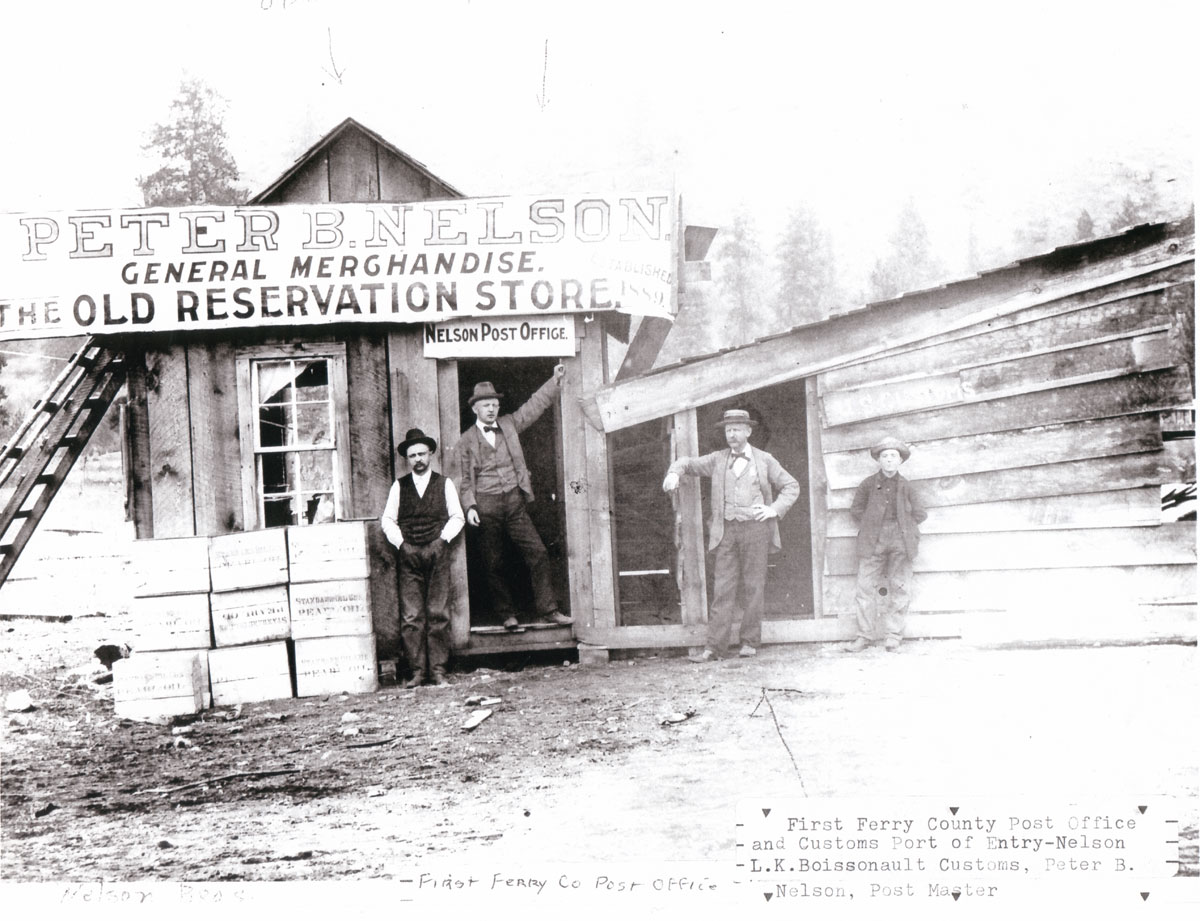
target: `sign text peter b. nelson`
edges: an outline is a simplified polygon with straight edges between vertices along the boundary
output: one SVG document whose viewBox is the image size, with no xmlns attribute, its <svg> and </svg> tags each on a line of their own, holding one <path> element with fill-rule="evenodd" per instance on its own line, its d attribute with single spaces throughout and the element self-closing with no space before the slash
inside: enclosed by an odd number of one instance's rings
<svg viewBox="0 0 1200 921">
<path fill-rule="evenodd" d="M 604 311 L 669 317 L 673 281 L 671 199 L 664 193 L 576 197 L 510 197 L 403 203 L 351 203 L 1 214 L 0 224 L 0 339 L 360 322 L 426 323 L 452 319 Z"/>
</svg>

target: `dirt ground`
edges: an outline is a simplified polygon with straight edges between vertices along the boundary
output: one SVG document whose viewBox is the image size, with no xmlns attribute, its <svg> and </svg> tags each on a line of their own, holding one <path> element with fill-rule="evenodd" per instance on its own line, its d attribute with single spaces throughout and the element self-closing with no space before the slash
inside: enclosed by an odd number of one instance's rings
<svg viewBox="0 0 1200 921">
<path fill-rule="evenodd" d="M 0 699 L 28 691 L 33 709 L 1 713 L 0 891 L 67 882 L 249 884 L 279 881 L 389 881 L 403 888 L 476 868 L 522 879 L 576 871 L 593 896 L 604 895 L 595 874 L 624 873 L 738 886 L 738 817 L 748 801 L 781 804 L 830 798 L 992 797 L 1016 804 L 1039 801 L 1104 802 L 1146 796 L 1167 797 L 1179 819 L 1182 872 L 1195 875 L 1200 764 L 1194 715 L 1200 684 L 1196 646 L 1158 645 L 1039 649 L 983 649 L 959 640 L 910 641 L 895 655 L 876 648 L 854 657 L 831 643 L 767 648 L 755 659 L 693 664 L 677 656 L 632 657 L 590 669 L 554 658 L 488 669 L 459 664 L 449 688 L 405 690 L 392 684 L 370 694 L 285 700 L 206 710 L 196 718 L 159 726 L 117 719 L 95 646 L 132 637 L 128 616 L 101 591 L 60 624 L 11 613 L 60 604 L 63 591 L 94 593 L 103 581 L 62 577 L 52 584 L 9 586 L 0 618 Z M 468 733 L 461 728 L 477 695 L 498 698 L 490 718 Z"/>
</svg>

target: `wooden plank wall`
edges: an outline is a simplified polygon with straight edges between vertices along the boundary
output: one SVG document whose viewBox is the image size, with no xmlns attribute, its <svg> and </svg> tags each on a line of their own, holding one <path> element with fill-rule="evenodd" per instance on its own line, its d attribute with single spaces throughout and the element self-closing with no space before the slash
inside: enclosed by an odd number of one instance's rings
<svg viewBox="0 0 1200 921">
<path fill-rule="evenodd" d="M 915 565 L 913 613 L 968 612 L 1012 616 L 1062 605 L 1112 614 L 1159 602 L 1193 601 L 1196 589 L 1196 522 L 1167 522 L 1161 514 L 1160 485 L 1195 480 L 1194 439 L 1164 440 L 1162 418 L 1173 410 L 1194 408 L 1193 381 L 1177 343 L 1184 334 L 1180 315 L 1194 310 L 1193 264 L 1174 262 L 1160 271 L 1093 288 L 842 365 L 817 375 L 821 452 L 827 482 L 823 571 L 825 616 L 853 617 L 856 527 L 848 511 L 857 483 L 877 469 L 867 448 L 889 433 L 912 443 L 913 455 L 900 471 L 915 484 L 931 508 Z"/>
</svg>

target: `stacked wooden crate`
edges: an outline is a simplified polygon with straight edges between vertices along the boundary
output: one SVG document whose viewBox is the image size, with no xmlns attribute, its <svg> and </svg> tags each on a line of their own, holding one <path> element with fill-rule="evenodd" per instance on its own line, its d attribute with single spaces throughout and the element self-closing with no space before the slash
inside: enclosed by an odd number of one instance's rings
<svg viewBox="0 0 1200 921">
<path fill-rule="evenodd" d="M 130 613 L 134 621 L 133 654 L 127 659 L 118 660 L 113 666 L 115 711 L 118 716 L 131 719 L 151 719 L 194 713 L 211 704 L 209 677 L 209 652 L 212 645 L 209 600 L 210 577 L 207 537 L 136 541 L 133 550 L 134 592 Z"/>
<path fill-rule="evenodd" d="M 226 705 L 291 697 L 293 691 L 286 640 L 290 637 L 287 546 L 284 528 L 218 535 L 207 540 L 212 585 L 211 606 L 215 647 L 209 656 L 214 705 Z"/>
<path fill-rule="evenodd" d="M 378 688 L 376 652 L 372 621 L 371 593 L 366 522 L 357 521 L 287 528 L 291 633 L 294 644 L 297 697 L 342 692 L 368 692 Z"/>
</svg>

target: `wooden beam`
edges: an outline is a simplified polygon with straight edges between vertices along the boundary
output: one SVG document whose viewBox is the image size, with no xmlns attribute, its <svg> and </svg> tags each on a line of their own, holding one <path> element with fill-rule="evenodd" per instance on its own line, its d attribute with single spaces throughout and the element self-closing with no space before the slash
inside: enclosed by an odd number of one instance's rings
<svg viewBox="0 0 1200 921">
<path fill-rule="evenodd" d="M 1153 564 L 1142 566 L 1076 567 L 1013 570 L 1009 569 L 933 572 L 919 572 L 914 575 L 910 610 L 916 612 L 949 612 L 971 610 L 1005 611 L 1018 609 L 1032 598 L 1052 601 L 1068 599 L 1069 604 L 1083 611 L 1101 604 L 1130 606 L 1159 599 L 1185 596 L 1194 598 L 1196 593 L 1196 566 L 1192 564 Z M 851 574 L 825 576 L 826 603 L 833 611 L 852 615 L 855 609 L 855 576 Z"/>
<path fill-rule="evenodd" d="M 583 426 L 583 444 L 587 474 L 586 491 L 590 545 L 593 614 L 589 622 L 596 627 L 616 626 L 617 589 L 611 501 L 611 470 L 608 461 L 607 435 L 586 422 Z M 581 339 L 579 358 L 582 390 L 575 392 L 577 396 L 604 385 L 606 376 L 603 348 L 604 337 L 595 331 Z"/>
<path fill-rule="evenodd" d="M 1161 522 L 1161 500 L 1159 486 L 1145 486 L 1137 488 L 1045 497 L 1016 499 L 974 504 L 931 508 L 927 520 L 919 526 L 922 534 L 1084 528 L 1158 526 Z M 847 508 L 829 511 L 828 537 L 854 537 L 859 531 Z"/>
<path fill-rule="evenodd" d="M 129 456 L 131 505 L 129 512 L 134 524 L 136 539 L 154 538 L 151 448 L 148 414 L 148 393 L 144 352 L 140 350 L 127 350 L 125 356 L 127 371 L 127 397 L 128 413 L 126 450 Z"/>
<path fill-rule="evenodd" d="M 828 486 L 823 453 L 822 426 L 819 413 L 819 388 L 817 378 L 811 377 L 805 380 L 805 411 L 807 435 L 807 484 L 809 500 L 812 586 L 814 614 L 817 618 L 830 616 L 831 612 L 824 610 L 822 582 L 825 568 L 824 560 L 826 533 L 829 516 L 827 506 Z"/>
<path fill-rule="evenodd" d="M 822 387 L 829 392 L 920 376 L 932 368 L 961 368 L 997 360 L 1009 360 L 1090 342 L 1136 334 L 1143 331 L 1170 326 L 1170 312 L 1166 293 L 1181 281 L 1142 286 L 1135 282 L 1126 284 L 1128 293 L 1091 303 L 1092 298 L 1101 297 L 1103 291 L 1091 291 L 984 325 L 954 332 L 952 338 L 937 336 L 871 359 L 833 369 L 822 375 Z"/>
<path fill-rule="evenodd" d="M 673 321 L 662 318 L 646 316 L 641 320 L 614 379 L 619 381 L 643 374 L 651 368 L 673 326 Z"/>
<path fill-rule="evenodd" d="M 1165 327 L 1147 335 L 1087 344 L 1028 357 L 991 363 L 918 379 L 897 381 L 832 393 L 825 390 L 822 400 L 826 424 L 831 427 L 874 418 L 887 417 L 968 402 L 976 402 L 1167 368 L 1173 365 L 1168 334 Z"/>
<path fill-rule="evenodd" d="M 441 436 L 439 440 L 439 469 L 458 485 L 460 481 L 455 447 L 460 436 L 460 424 L 457 361 L 436 361 L 437 398 Z M 451 544 L 451 643 L 454 650 L 466 649 L 471 639 L 468 571 L 466 547 L 466 527 L 462 536 Z"/>
<path fill-rule="evenodd" d="M 1141 453 L 1098 457 L 1027 467 L 993 470 L 941 478 L 933 482 L 917 485 L 928 508 L 1031 497 L 1075 494 L 1175 482 L 1193 482 L 1196 475 L 1194 444 L 1191 440 L 1165 442 L 1160 450 Z M 855 488 L 843 488 L 830 492 L 829 508 L 850 508 Z"/>
<path fill-rule="evenodd" d="M 561 402 L 562 445 L 565 475 L 564 486 L 564 502 L 570 608 L 577 634 L 580 627 L 592 627 L 593 609 L 593 570 L 591 551 L 590 507 L 588 497 L 588 471 L 584 432 L 592 427 L 586 420 L 580 401 L 584 393 L 582 363 L 578 358 L 564 360 L 566 372 L 562 385 L 563 391 Z M 584 332 L 584 320 L 580 316 L 575 318 L 577 337 Z"/>
<path fill-rule="evenodd" d="M 1166 410 L 1190 403 L 1192 399 L 1191 383 L 1185 368 L 1170 368 L 1156 371 L 978 402 L 895 416 L 882 423 L 878 420 L 867 420 L 826 429 L 822 434 L 823 446 L 829 453 L 867 448 L 878 441 L 884 429 L 901 433 L 908 442 L 917 444 L 945 438 L 1120 416 L 1136 413 Z"/>
<path fill-rule="evenodd" d="M 938 479 L 1007 468 L 1030 467 L 1066 461 L 1159 450 L 1163 443 L 1156 412 L 1017 430 L 948 438 L 922 444 L 904 465 L 903 475 L 910 480 Z M 826 454 L 826 466 L 831 489 L 856 487 L 865 477 L 879 469 L 867 450 Z"/>
<path fill-rule="evenodd" d="M 1047 269 L 1025 269 L 1012 275 L 1000 274 L 923 294 L 914 294 L 894 302 L 834 318 L 796 332 L 756 342 L 706 359 L 620 382 L 597 393 L 597 402 L 607 432 L 746 392 L 803 377 L 898 346 L 914 343 L 933 335 L 980 324 L 1054 300 L 1194 261 L 1193 253 L 1179 254 L 1180 240 L 1168 240 L 1129 254 L 1100 260 L 1060 276 Z M 979 292 L 968 297 L 969 288 Z"/>
<path fill-rule="evenodd" d="M 701 486 L 698 477 L 682 477 L 674 499 L 680 544 L 677 555 L 680 590 L 682 622 L 687 625 L 707 623 L 706 548 L 702 507 Z M 674 457 L 696 456 L 700 453 L 695 410 L 687 410 L 673 415 L 673 431 Z"/>
<path fill-rule="evenodd" d="M 1009 570 L 1087 567 L 1192 564 L 1196 562 L 1195 527 L 1194 522 L 1170 522 L 1151 529 L 1144 527 L 945 534 L 923 536 L 914 565 L 915 572 L 978 570 Z M 832 575 L 852 575 L 857 569 L 854 538 L 830 538 L 827 542 L 827 572 Z"/>
</svg>

